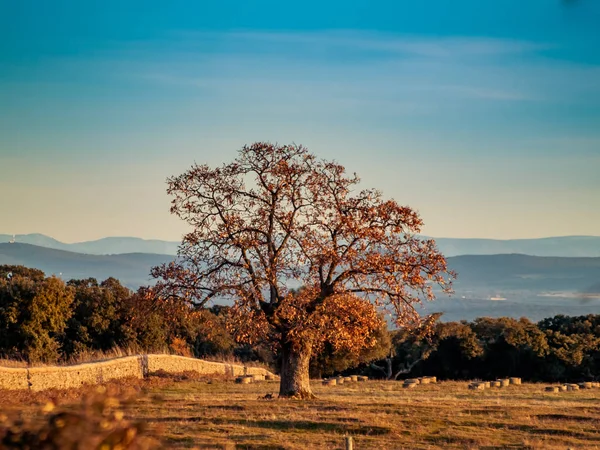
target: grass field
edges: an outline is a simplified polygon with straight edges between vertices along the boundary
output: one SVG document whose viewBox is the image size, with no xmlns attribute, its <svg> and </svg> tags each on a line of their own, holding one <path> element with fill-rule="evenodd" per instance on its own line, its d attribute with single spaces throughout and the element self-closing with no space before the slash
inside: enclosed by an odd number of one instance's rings
<svg viewBox="0 0 600 450">
<path fill-rule="evenodd" d="M 468 391 L 466 382 L 444 382 L 404 390 L 401 383 L 372 381 L 328 387 L 313 383 L 318 400 L 306 401 L 263 399 L 266 394 L 277 394 L 278 382 L 265 382 L 241 386 L 230 380 L 212 380 L 204 379 L 177 381 L 152 379 L 141 382 L 142 389 L 134 400 L 123 407 L 128 419 L 148 422 L 148 432 L 160 438 L 163 448 L 240 449 L 344 449 L 344 435 L 353 436 L 355 450 L 374 449 L 600 449 L 600 389 L 555 393 L 542 392 L 544 385 L 527 384 L 483 391 Z M 45 400 L 44 395 L 56 398 L 56 393 L 32 395 L 21 393 L 1 397 L 5 414 L 18 411 L 27 415 L 35 415 Z M 59 397 L 61 408 L 69 408 L 77 395 Z"/>
</svg>

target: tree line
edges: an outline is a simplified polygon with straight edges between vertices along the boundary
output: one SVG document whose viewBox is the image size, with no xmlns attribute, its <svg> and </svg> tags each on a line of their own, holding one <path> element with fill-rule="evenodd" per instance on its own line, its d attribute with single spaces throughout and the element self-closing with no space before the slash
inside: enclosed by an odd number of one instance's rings
<svg viewBox="0 0 600 450">
<path fill-rule="evenodd" d="M 225 306 L 195 308 L 180 300 L 160 298 L 149 287 L 131 291 L 113 277 L 100 282 L 94 279 L 64 281 L 53 276 L 47 277 L 42 271 L 18 266 L 0 266 L 0 357 L 36 362 L 52 363 L 77 359 L 80 355 L 107 352 L 119 347 L 141 352 L 168 351 L 186 356 L 236 358 L 242 361 L 259 361 L 277 369 L 281 364 L 281 354 L 266 342 L 238 343 L 228 325 L 232 318 L 232 309 Z M 310 360 L 310 374 L 315 378 L 350 372 L 362 372 L 378 378 L 399 379 L 409 376 L 434 375 L 441 379 L 489 379 L 501 377 L 518 376 L 531 381 L 590 380 L 600 372 L 600 315 L 569 317 L 560 315 L 534 323 L 524 318 L 480 318 L 470 322 L 441 322 L 439 314 L 430 318 L 430 324 L 390 331 L 384 320 L 371 336 L 375 344 L 359 351 L 339 349 L 328 339 Z"/>
<path fill-rule="evenodd" d="M 600 369 L 600 314 L 575 317 L 559 315 L 535 323 L 525 318 L 517 319 L 504 317 L 498 318 L 483 317 L 470 322 L 437 322 L 429 335 L 407 330 L 400 330 L 392 333 L 390 355 L 383 360 L 369 366 L 370 370 L 375 374 L 389 378 L 403 377 L 409 367 L 411 376 L 434 375 L 441 379 L 463 380 L 478 379 L 488 380 L 504 377 L 516 376 L 528 381 L 584 381 L 597 379 Z"/>
</svg>

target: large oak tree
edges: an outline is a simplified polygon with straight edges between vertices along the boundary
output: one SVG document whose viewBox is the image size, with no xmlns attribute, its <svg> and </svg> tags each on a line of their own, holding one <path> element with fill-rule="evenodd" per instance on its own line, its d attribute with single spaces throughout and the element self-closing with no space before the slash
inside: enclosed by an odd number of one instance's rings
<svg viewBox="0 0 600 450">
<path fill-rule="evenodd" d="M 214 298 L 233 300 L 232 325 L 239 340 L 250 342 L 266 340 L 278 348 L 282 358 L 280 396 L 312 397 L 309 381 L 309 362 L 312 355 L 325 340 L 340 349 L 357 351 L 374 344 L 373 337 L 381 324 L 380 310 L 386 310 L 400 327 L 418 323 L 420 318 L 415 306 L 425 300 L 434 300 L 434 286 L 449 292 L 452 273 L 448 272 L 445 258 L 437 249 L 434 241 L 418 238 L 423 221 L 415 211 L 392 200 L 386 200 L 378 190 L 358 189 L 359 177 L 348 175 L 340 164 L 319 159 L 302 146 L 256 143 L 242 148 L 234 161 L 216 168 L 196 164 L 184 173 L 168 180 L 168 193 L 173 197 L 171 211 L 190 225 L 192 230 L 183 238 L 176 262 L 152 269 L 160 295 L 183 298 L 199 306 Z"/>
</svg>

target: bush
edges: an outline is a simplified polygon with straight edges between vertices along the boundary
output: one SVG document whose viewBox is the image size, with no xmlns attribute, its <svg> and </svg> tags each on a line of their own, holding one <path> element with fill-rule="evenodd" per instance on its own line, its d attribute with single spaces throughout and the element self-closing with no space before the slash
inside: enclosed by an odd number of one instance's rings
<svg viewBox="0 0 600 450">
<path fill-rule="evenodd" d="M 11 278 L 5 277 L 0 278 L 0 351 L 4 357 L 13 358 L 21 358 L 31 362 L 40 361 L 49 362 L 57 360 L 61 354 L 61 342 L 67 326 L 67 322 L 72 313 L 71 305 L 74 299 L 74 293 L 72 288 L 65 285 L 63 281 L 55 277 L 46 278 L 37 271 L 21 268 L 13 269 Z M 5 265 L 0 272 L 7 270 Z"/>
</svg>

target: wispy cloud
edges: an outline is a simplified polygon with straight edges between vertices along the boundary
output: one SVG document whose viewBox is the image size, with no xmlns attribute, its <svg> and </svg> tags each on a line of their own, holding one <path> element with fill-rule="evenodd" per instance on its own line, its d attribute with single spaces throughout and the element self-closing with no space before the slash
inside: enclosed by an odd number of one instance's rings
<svg viewBox="0 0 600 450">
<path fill-rule="evenodd" d="M 127 69 L 128 74 L 136 72 L 145 79 L 160 83 L 235 92 L 244 90 L 281 92 L 309 90 L 327 94 L 326 99 L 342 94 L 369 102 L 376 98 L 389 100 L 402 97 L 406 102 L 440 106 L 449 101 L 527 102 L 582 101 L 600 96 L 600 87 L 596 81 L 600 69 L 551 59 L 544 52 L 555 47 L 551 44 L 517 40 L 480 37 L 449 37 L 439 38 L 345 31 L 315 32 L 238 32 L 225 33 L 199 32 L 175 32 L 168 44 L 169 52 L 159 50 L 167 43 L 154 43 L 156 52 L 136 69 Z M 132 50 L 147 58 L 149 48 L 140 43 Z"/>
<path fill-rule="evenodd" d="M 180 32 L 175 35 L 188 44 L 206 41 L 215 41 L 226 42 L 229 46 L 242 43 L 246 46 L 256 45 L 261 46 L 291 46 L 311 48 L 326 48 L 351 49 L 355 51 L 366 51 L 402 55 L 414 55 L 430 57 L 446 57 L 444 58 L 493 56 L 528 53 L 551 49 L 554 45 L 510 39 L 500 39 L 484 37 L 444 37 L 402 36 L 377 32 L 359 32 L 352 30 L 334 30 L 330 31 L 304 32 L 246 32 L 240 31 L 224 33 L 196 32 Z"/>
</svg>

